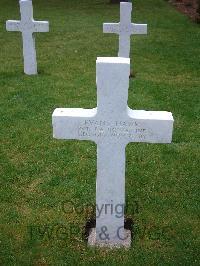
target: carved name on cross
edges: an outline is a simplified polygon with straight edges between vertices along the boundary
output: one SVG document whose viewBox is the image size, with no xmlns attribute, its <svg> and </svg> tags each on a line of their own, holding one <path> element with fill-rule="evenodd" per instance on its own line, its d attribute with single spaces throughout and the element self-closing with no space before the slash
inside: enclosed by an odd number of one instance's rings
<svg viewBox="0 0 200 266">
<path fill-rule="evenodd" d="M 33 12 L 32 1 L 30 0 L 20 0 L 20 5 L 21 21 L 9 20 L 6 23 L 6 27 L 7 31 L 19 31 L 22 33 L 23 45 L 24 68 L 24 73 L 28 74 L 29 75 L 33 75 L 37 74 L 37 62 L 36 57 L 35 42 L 35 38 L 34 33 L 37 32 L 48 32 L 49 30 L 49 23 L 46 21 L 34 21 L 33 16 Z"/>
<path fill-rule="evenodd" d="M 91 239 L 90 244 L 116 246 L 125 245 L 123 239 L 129 236 L 129 245 L 130 243 L 130 234 L 124 230 L 124 213 L 119 217 L 115 206 L 125 206 L 125 148 L 128 143 L 133 142 L 162 143 L 170 143 L 172 139 L 173 119 L 171 112 L 159 111 L 146 111 L 132 110 L 127 106 L 130 68 L 130 58 L 117 58 L 98 58 L 96 63 L 97 65 L 97 107 L 93 109 L 69 108 L 59 108 L 54 111 L 52 116 L 53 128 L 53 136 L 57 139 L 66 139 L 89 140 L 94 141 L 97 145 L 97 167 L 96 190 L 96 204 L 97 208 L 96 223 L 96 227 L 93 231 Z M 113 207 L 113 212 L 107 213 L 104 208 L 109 205 Z M 104 239 L 101 232 L 106 228 L 108 238 Z M 101 213 L 98 212 L 101 208 Z"/>
</svg>

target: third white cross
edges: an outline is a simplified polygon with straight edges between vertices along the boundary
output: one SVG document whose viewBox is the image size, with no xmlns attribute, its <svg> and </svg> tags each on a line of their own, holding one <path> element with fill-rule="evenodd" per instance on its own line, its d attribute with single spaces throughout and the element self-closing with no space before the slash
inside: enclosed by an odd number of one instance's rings
<svg viewBox="0 0 200 266">
<path fill-rule="evenodd" d="M 139 24 L 131 23 L 132 3 L 125 2 L 121 2 L 120 5 L 120 22 L 118 23 L 104 23 L 103 26 L 103 32 L 106 33 L 114 33 L 119 35 L 119 49 L 118 56 L 121 57 L 129 58 L 130 56 L 130 37 L 133 33 L 133 35 L 138 34 L 147 34 L 147 25 L 145 24 Z"/>
</svg>

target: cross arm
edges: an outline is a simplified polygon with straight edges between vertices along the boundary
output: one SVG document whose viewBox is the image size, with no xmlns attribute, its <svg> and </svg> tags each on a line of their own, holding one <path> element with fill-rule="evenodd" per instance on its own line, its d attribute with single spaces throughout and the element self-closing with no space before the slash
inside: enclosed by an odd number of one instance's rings
<svg viewBox="0 0 200 266">
<path fill-rule="evenodd" d="M 172 139 L 173 125 L 174 120 L 172 115 L 170 112 L 160 111 L 138 111 L 129 109 L 128 111 L 128 115 L 131 120 L 135 122 L 135 128 L 130 138 L 131 138 L 130 142 L 138 142 L 159 143 L 171 143 Z"/>
<path fill-rule="evenodd" d="M 21 22 L 19 21 L 13 20 L 10 20 L 6 21 L 6 30 L 9 31 L 21 31 Z"/>
<path fill-rule="evenodd" d="M 34 24 L 34 32 L 49 32 L 49 22 L 47 21 L 34 21 L 33 26 Z"/>
<path fill-rule="evenodd" d="M 52 116 L 53 132 L 53 137 L 57 139 L 68 139 L 89 140 L 93 140 L 93 136 L 91 136 L 86 123 L 87 120 L 90 119 L 94 118 L 97 112 L 96 108 L 92 109 L 72 108 L 58 108 L 56 109 L 55 109 Z"/>
<path fill-rule="evenodd" d="M 147 34 L 147 24 L 138 24 L 132 23 L 131 26 L 131 33 L 134 34 Z"/>
<path fill-rule="evenodd" d="M 103 26 L 103 32 L 106 33 L 112 33 L 119 34 L 119 23 L 104 23 Z"/>
</svg>

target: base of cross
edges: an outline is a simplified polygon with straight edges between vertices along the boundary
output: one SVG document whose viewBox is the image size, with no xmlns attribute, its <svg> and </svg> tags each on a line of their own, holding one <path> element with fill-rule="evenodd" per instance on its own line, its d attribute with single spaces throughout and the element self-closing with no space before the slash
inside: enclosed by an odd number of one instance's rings
<svg viewBox="0 0 200 266">
<path fill-rule="evenodd" d="M 94 228 L 92 228 L 89 234 L 88 241 L 88 246 L 94 247 L 98 247 L 103 248 L 103 247 L 110 248 L 125 248 L 127 249 L 131 247 L 131 231 L 126 229 L 124 229 L 124 235 L 123 239 L 122 239 L 116 243 L 114 241 L 114 243 L 108 240 L 104 240 L 98 241 L 96 239 L 96 229 Z"/>
</svg>

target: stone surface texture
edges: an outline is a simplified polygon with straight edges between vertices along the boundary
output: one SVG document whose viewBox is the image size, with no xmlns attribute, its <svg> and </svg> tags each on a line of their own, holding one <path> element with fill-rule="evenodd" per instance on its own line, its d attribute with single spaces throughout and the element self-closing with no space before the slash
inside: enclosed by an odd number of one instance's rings
<svg viewBox="0 0 200 266">
<path fill-rule="evenodd" d="M 124 232 L 123 237 L 120 242 L 115 243 L 114 241 L 113 243 L 107 240 L 108 241 L 97 241 L 96 233 L 96 229 L 94 228 L 92 228 L 89 235 L 88 240 L 88 246 L 95 247 L 112 248 L 110 249 L 117 248 L 122 248 L 122 247 L 127 249 L 131 247 L 131 231 L 129 230 L 124 229 Z"/>
</svg>

